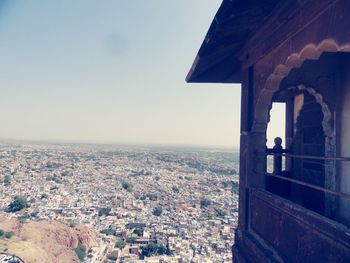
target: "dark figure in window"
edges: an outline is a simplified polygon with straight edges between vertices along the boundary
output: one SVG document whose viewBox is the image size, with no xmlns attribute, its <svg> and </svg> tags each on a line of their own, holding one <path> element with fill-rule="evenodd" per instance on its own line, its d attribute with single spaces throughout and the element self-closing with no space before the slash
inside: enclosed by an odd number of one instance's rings
<svg viewBox="0 0 350 263">
<path fill-rule="evenodd" d="M 282 140 L 279 136 L 274 139 L 275 146 L 271 149 L 267 149 L 267 152 L 275 154 L 273 157 L 273 174 L 276 175 L 286 177 L 290 177 L 290 173 L 286 171 L 282 171 L 282 158 L 281 154 L 285 153 L 286 151 L 282 146 Z M 289 198 L 290 194 L 290 182 L 287 181 L 279 178 L 272 177 L 268 177 L 267 180 L 267 190 L 275 194 L 285 198 Z"/>
</svg>

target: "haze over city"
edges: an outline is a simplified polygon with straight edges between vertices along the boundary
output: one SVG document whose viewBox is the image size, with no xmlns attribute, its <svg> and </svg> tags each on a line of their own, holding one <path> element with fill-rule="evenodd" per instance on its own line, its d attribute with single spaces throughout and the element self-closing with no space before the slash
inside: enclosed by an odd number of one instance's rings
<svg viewBox="0 0 350 263">
<path fill-rule="evenodd" d="M 350 66 L 349 1 L 237 0 L 104 0 L 1 0 L 0 5 L 0 196 L 0 263 L 157 263 L 350 262 L 350 204 L 349 151 L 350 109 Z"/>
<path fill-rule="evenodd" d="M 240 85 L 200 85 L 186 84 L 184 80 L 202 40 L 221 1 L 130 1 L 65 1 L 5 1 L 2 5 L 0 32 L 0 75 L 1 79 L 0 120 L 3 125 L 0 134 L 0 138 L 84 142 L 123 143 L 176 144 L 187 145 L 217 145 L 230 147 L 239 145 Z"/>
</svg>

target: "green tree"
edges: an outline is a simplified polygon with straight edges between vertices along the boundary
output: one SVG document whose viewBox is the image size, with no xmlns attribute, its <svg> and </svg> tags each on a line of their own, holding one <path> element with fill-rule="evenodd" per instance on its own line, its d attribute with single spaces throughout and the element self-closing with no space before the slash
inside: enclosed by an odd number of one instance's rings
<svg viewBox="0 0 350 263">
<path fill-rule="evenodd" d="M 211 205 L 211 201 L 208 199 L 204 199 L 206 198 L 202 199 L 201 198 L 200 204 L 201 208 L 207 207 L 207 206 Z"/>
<path fill-rule="evenodd" d="M 106 229 L 104 229 L 100 231 L 100 233 L 105 234 L 108 236 L 111 235 L 115 235 L 116 231 L 113 227 L 110 226 Z"/>
<path fill-rule="evenodd" d="M 24 222 L 30 218 L 30 215 L 28 213 L 24 213 L 24 214 L 18 217 L 17 220 L 20 222 Z"/>
<path fill-rule="evenodd" d="M 164 245 L 152 243 L 150 243 L 142 248 L 142 252 L 141 253 L 143 257 L 149 257 L 157 255 L 162 255 L 166 254 L 167 250 L 167 249 Z"/>
<path fill-rule="evenodd" d="M 13 231 L 9 231 L 4 233 L 5 238 L 9 239 L 13 238 L 11 237 L 14 236 L 14 232 Z"/>
<path fill-rule="evenodd" d="M 12 212 L 16 212 L 21 210 L 27 207 L 28 206 L 26 198 L 21 196 L 15 196 L 13 200 L 9 205 L 9 211 Z"/>
<path fill-rule="evenodd" d="M 111 210 L 112 209 L 108 207 L 106 208 L 100 208 L 98 214 L 100 216 L 108 216 L 110 214 Z"/>
<path fill-rule="evenodd" d="M 129 192 L 132 192 L 133 188 L 131 184 L 127 182 L 123 182 L 122 184 L 122 188 Z"/>
<path fill-rule="evenodd" d="M 143 236 L 144 230 L 143 228 L 137 228 L 135 229 L 134 229 L 133 233 L 140 237 Z"/>
<path fill-rule="evenodd" d="M 145 196 L 151 201 L 157 201 L 158 197 L 157 198 L 157 194 L 153 193 L 149 193 Z"/>
<path fill-rule="evenodd" d="M 5 232 L 1 229 L 0 230 L 0 238 L 4 236 Z"/>
<path fill-rule="evenodd" d="M 155 176 L 155 180 L 158 181 L 160 180 L 160 176 Z"/>
<path fill-rule="evenodd" d="M 216 209 L 217 216 L 222 218 L 226 216 L 226 212 L 220 209 Z"/>
<path fill-rule="evenodd" d="M 115 244 L 115 248 L 123 249 L 126 245 L 126 242 L 122 240 L 118 240 Z"/>
<path fill-rule="evenodd" d="M 132 244 L 136 242 L 136 238 L 134 237 L 127 237 L 126 242 Z"/>
<path fill-rule="evenodd" d="M 231 185 L 231 192 L 238 192 L 239 187 L 239 183 L 238 182 L 230 181 Z"/>
<path fill-rule="evenodd" d="M 218 248 L 218 245 L 216 243 L 213 243 L 212 245 L 211 243 L 211 247 L 215 250 L 219 249 Z"/>
<path fill-rule="evenodd" d="M 179 187 L 174 186 L 173 185 L 172 190 L 174 193 L 179 193 L 180 192 L 178 188 Z"/>
<path fill-rule="evenodd" d="M 153 211 L 153 215 L 156 216 L 160 216 L 162 213 L 162 208 L 160 207 L 156 207 Z"/>
<path fill-rule="evenodd" d="M 48 194 L 46 193 L 42 193 L 40 198 L 43 199 L 47 199 L 48 198 Z"/>
<path fill-rule="evenodd" d="M 31 218 L 32 217 L 35 218 L 38 216 L 39 212 L 38 211 L 34 211 L 30 213 Z"/>
<path fill-rule="evenodd" d="M 221 181 L 222 186 L 225 188 L 226 188 L 231 184 L 227 181 Z"/>
<path fill-rule="evenodd" d="M 9 175 L 5 175 L 7 176 L 4 176 L 4 182 L 3 180 L 4 186 L 9 186 L 11 183 L 11 177 Z"/>
<path fill-rule="evenodd" d="M 78 247 L 74 249 L 74 250 L 78 257 L 81 262 L 84 261 L 84 260 L 86 256 L 86 247 L 83 245 L 79 245 Z"/>
</svg>

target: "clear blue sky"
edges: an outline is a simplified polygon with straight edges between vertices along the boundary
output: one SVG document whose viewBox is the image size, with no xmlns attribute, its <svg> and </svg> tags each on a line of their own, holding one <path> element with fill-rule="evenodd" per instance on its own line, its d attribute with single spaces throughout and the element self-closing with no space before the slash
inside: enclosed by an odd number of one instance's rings
<svg viewBox="0 0 350 263">
<path fill-rule="evenodd" d="M 53 140 L 88 142 L 136 143 L 239 146 L 240 87 L 233 85 L 215 85 L 187 84 L 184 80 L 213 18 L 221 2 L 220 0 L 102 0 L 6 0 L 0 7 L 0 81 L 1 85 L 0 108 L 0 138 Z"/>
</svg>

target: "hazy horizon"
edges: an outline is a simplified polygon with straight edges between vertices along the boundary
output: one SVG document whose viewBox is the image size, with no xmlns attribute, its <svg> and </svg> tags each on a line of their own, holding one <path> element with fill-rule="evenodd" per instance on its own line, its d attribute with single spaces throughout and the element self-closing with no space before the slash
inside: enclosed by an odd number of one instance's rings
<svg viewBox="0 0 350 263">
<path fill-rule="evenodd" d="M 208 145 L 200 144 L 202 145 L 188 144 L 171 144 L 149 143 L 144 143 L 122 142 L 113 142 L 91 141 L 65 140 L 54 140 L 46 139 L 48 140 L 32 139 L 20 139 L 4 138 L 0 138 L 0 144 L 21 145 L 31 144 L 56 145 L 68 145 L 99 146 L 126 147 L 132 147 L 161 148 L 170 149 L 174 148 L 205 149 L 212 150 L 235 151 L 239 151 L 239 146 L 234 146 L 212 145 Z"/>
</svg>

